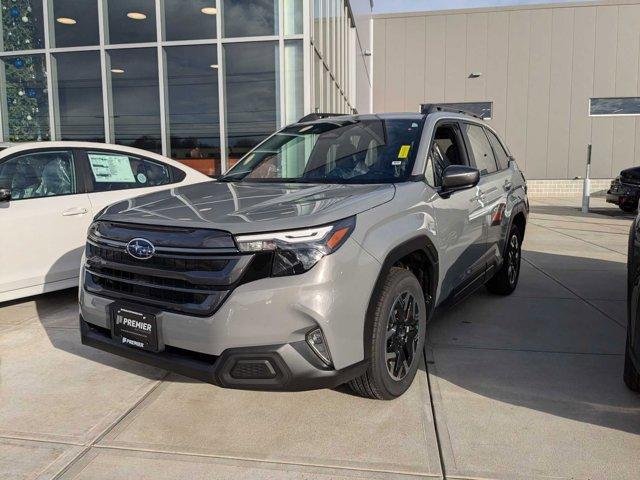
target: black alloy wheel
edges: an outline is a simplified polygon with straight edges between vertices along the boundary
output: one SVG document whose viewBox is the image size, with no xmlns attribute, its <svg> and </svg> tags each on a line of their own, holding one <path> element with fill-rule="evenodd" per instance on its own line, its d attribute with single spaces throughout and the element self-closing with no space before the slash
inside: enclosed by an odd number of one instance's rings
<svg viewBox="0 0 640 480">
<path fill-rule="evenodd" d="M 504 254 L 504 259 L 500 268 L 490 280 L 486 284 L 488 290 L 492 293 L 503 295 L 509 295 L 514 291 L 518 283 L 521 265 L 521 250 L 522 234 L 516 224 L 511 226 L 507 240 L 506 250 Z"/>
<path fill-rule="evenodd" d="M 520 267 L 520 245 L 519 238 L 517 233 L 513 232 L 509 241 L 509 247 L 506 262 L 507 260 L 507 275 L 509 284 L 515 287 L 518 279 Z"/>
<path fill-rule="evenodd" d="M 372 297 L 373 307 L 371 318 L 371 337 L 365 340 L 366 356 L 369 361 L 368 369 L 360 376 L 350 381 L 349 385 L 355 392 L 363 397 L 390 400 L 403 394 L 411 385 L 421 364 L 426 336 L 426 327 L 428 308 L 425 298 L 423 287 L 414 273 L 405 268 L 392 267 L 385 277 L 382 286 Z"/>
<path fill-rule="evenodd" d="M 385 362 L 390 376 L 397 381 L 402 380 L 410 370 L 418 355 L 418 321 L 420 313 L 420 305 L 409 291 L 405 291 L 397 296 L 388 317 L 386 336 L 386 349 Z"/>
</svg>

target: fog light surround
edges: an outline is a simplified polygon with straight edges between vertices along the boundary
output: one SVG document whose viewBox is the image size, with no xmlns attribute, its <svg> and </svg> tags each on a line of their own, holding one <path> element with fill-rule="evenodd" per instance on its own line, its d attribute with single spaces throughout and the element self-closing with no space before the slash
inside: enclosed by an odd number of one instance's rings
<svg viewBox="0 0 640 480">
<path fill-rule="evenodd" d="M 332 366 L 332 361 L 330 352 L 321 328 L 316 328 L 307 333 L 306 337 L 306 341 L 309 346 L 320 359 L 328 366 Z"/>
</svg>

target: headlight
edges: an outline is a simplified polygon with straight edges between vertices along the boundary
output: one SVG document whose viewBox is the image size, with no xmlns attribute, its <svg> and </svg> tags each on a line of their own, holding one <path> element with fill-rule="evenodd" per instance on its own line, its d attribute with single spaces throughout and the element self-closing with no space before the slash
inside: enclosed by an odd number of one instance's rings
<svg viewBox="0 0 640 480">
<path fill-rule="evenodd" d="M 240 251 L 249 253 L 258 252 L 273 252 L 273 258 L 271 276 L 280 276 L 300 274 L 309 270 L 323 257 L 332 253 L 342 246 L 355 227 L 355 217 L 351 217 L 332 224 L 305 229 L 250 235 L 241 235 L 234 237 Z"/>
</svg>

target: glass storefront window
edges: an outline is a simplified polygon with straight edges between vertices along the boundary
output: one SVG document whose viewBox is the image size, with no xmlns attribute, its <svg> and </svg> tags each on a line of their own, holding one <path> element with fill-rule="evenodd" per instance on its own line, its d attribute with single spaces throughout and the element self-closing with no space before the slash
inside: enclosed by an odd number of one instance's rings
<svg viewBox="0 0 640 480">
<path fill-rule="evenodd" d="M 224 45 L 226 68 L 225 72 L 227 125 L 229 167 L 254 146 L 276 129 L 278 125 L 279 99 L 277 42 L 261 42 L 229 44 Z"/>
<path fill-rule="evenodd" d="M 44 55 L 30 55 L 26 56 L 3 57 L 0 67 L 0 83 L 4 84 L 5 92 L 2 118 L 4 123 L 5 141 L 14 142 L 41 140 L 49 140 L 50 135 L 49 122 L 48 95 L 46 85 L 46 69 Z"/>
<path fill-rule="evenodd" d="M 284 73 L 285 105 L 285 124 L 296 122 L 303 116 L 304 108 L 304 78 L 303 55 L 303 44 L 302 40 L 291 40 L 285 42 L 285 69 Z"/>
<path fill-rule="evenodd" d="M 234 37 L 263 36 L 278 35 L 278 0 L 252 0 L 250 3 L 245 0 L 225 0 L 223 6 L 223 22 L 224 36 L 228 38 Z"/>
<path fill-rule="evenodd" d="M 94 51 L 53 54 L 53 71 L 57 73 L 57 83 L 58 115 L 56 115 L 57 131 L 61 140 L 75 140 L 105 142 L 104 126 L 102 88 L 99 53 Z"/>
<path fill-rule="evenodd" d="M 208 175 L 216 175 L 221 173 L 219 109 L 218 94 L 218 68 L 216 45 L 187 46 L 169 47 L 165 49 L 166 55 L 168 94 L 168 112 L 170 139 L 170 156 Z"/>
<path fill-rule="evenodd" d="M 316 111 L 334 112 L 349 109 L 346 93 L 350 91 L 349 46 L 353 41 L 344 0 L 0 0 L 0 141 L 15 141 L 59 139 L 66 140 L 111 141 L 164 153 L 211 174 L 221 173 L 222 151 L 227 151 L 227 167 L 280 126 L 297 121 L 305 112 L 305 87 L 312 98 L 307 100 Z M 313 85 L 305 86 L 304 55 L 309 53 L 309 80 Z M 301 37 L 308 26 L 312 44 L 305 45 Z M 46 39 L 44 17 L 49 18 Z"/>
<path fill-rule="evenodd" d="M 108 68 L 110 72 L 111 96 L 111 112 L 110 121 L 113 126 L 114 138 L 116 143 L 135 147 L 161 153 L 161 138 L 159 92 L 159 83 L 157 66 L 157 50 L 153 48 L 136 48 L 134 49 L 120 49 L 108 51 Z"/>
<path fill-rule="evenodd" d="M 13 2 L 7 1 L 2 1 L 2 34 L 0 50 L 7 51 L 38 49 L 44 48 L 43 9 L 42 0 L 17 0 Z"/>
<path fill-rule="evenodd" d="M 155 0 L 105 0 L 105 4 L 108 12 L 108 29 L 106 30 L 105 43 L 112 44 L 155 42 L 157 37 L 156 29 Z"/>
<path fill-rule="evenodd" d="M 217 33 L 216 26 L 216 16 L 218 12 L 216 0 L 164 0 L 164 40 L 173 41 L 200 39 L 211 39 L 216 38 Z"/>
<path fill-rule="evenodd" d="M 303 5 L 302 0 L 284 0 L 284 35 L 303 34 Z"/>
<path fill-rule="evenodd" d="M 66 47 L 99 45 L 98 8 L 96 0 L 53 0 L 53 15 L 52 22 L 55 32 L 55 41 L 53 46 L 58 47 Z"/>
</svg>

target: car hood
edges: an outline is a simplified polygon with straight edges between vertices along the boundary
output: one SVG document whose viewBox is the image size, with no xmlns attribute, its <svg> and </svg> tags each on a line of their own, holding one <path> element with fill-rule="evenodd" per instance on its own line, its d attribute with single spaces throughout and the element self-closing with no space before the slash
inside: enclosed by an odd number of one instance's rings
<svg viewBox="0 0 640 480">
<path fill-rule="evenodd" d="M 631 167 L 633 168 L 626 169 L 621 171 L 620 176 L 621 181 L 629 183 L 640 184 L 640 167 Z"/>
<path fill-rule="evenodd" d="M 263 232 L 301 228 L 328 223 L 357 214 L 392 200 L 395 194 L 394 184 L 369 185 L 242 183 L 212 181 L 163 190 L 116 203 L 104 209 L 99 219 L 140 224 L 182 226 L 192 228 L 208 228 L 224 230 L 235 234 L 242 233 Z"/>
</svg>

